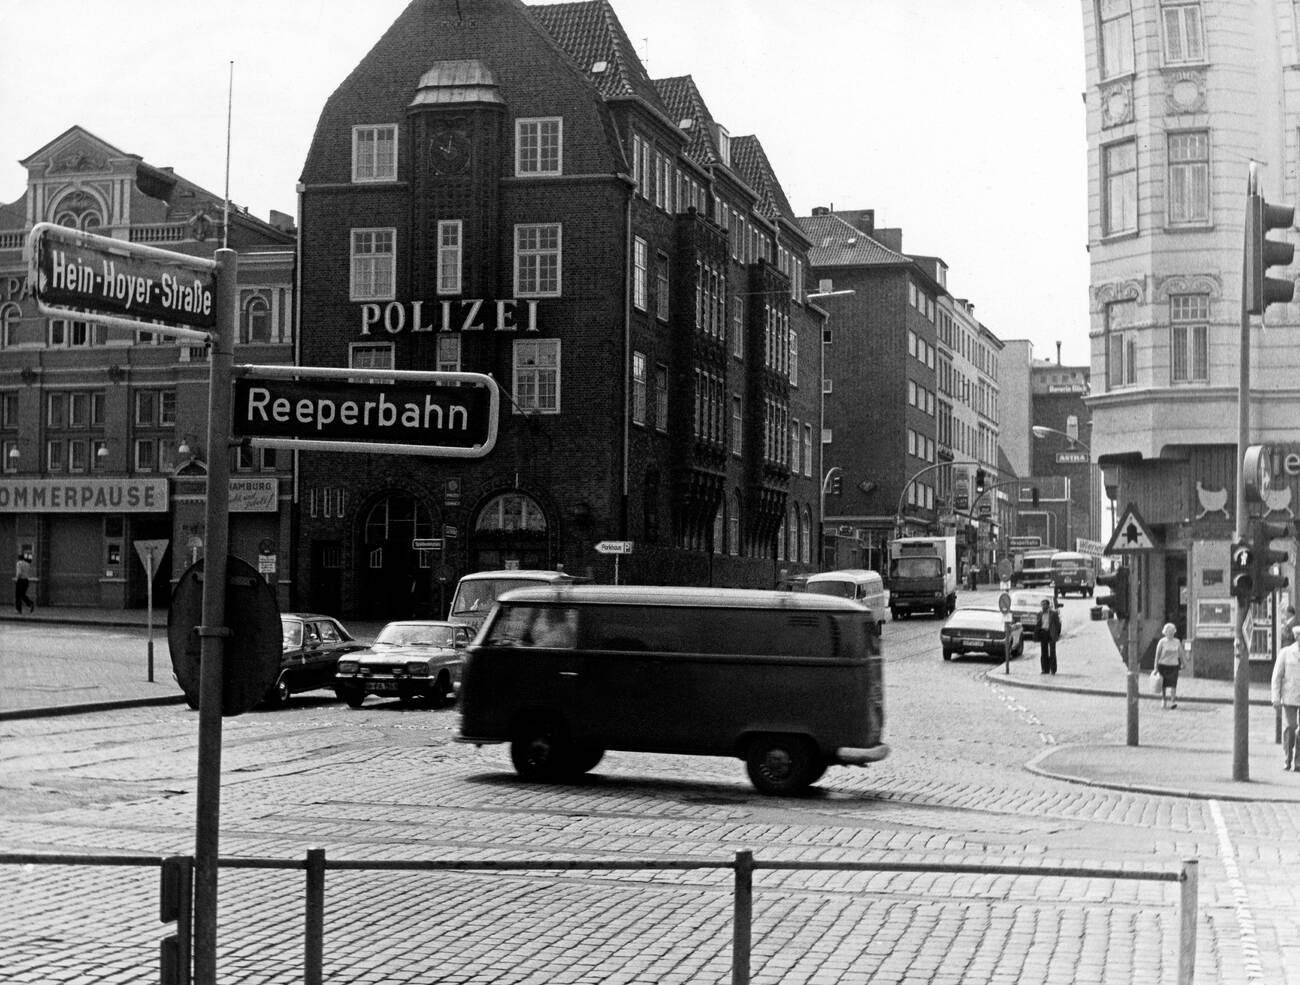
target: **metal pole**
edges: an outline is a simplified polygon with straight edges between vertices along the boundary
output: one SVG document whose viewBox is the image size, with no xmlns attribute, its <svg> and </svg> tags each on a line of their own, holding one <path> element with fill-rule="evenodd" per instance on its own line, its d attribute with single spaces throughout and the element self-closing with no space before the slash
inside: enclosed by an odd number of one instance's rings
<svg viewBox="0 0 1300 985">
<path fill-rule="evenodd" d="M 217 941 L 217 902 L 224 637 L 230 635 L 225 626 L 225 598 L 228 543 L 229 481 L 229 450 L 233 340 L 237 323 L 237 253 L 223 248 L 215 253 L 217 322 L 211 349 L 208 436 L 208 468 L 205 522 L 205 552 L 200 659 L 200 710 L 196 812 L 194 968 L 196 985 L 217 985 L 216 955 Z"/>
<path fill-rule="evenodd" d="M 152 586 L 154 575 L 154 550 L 150 548 L 146 551 L 147 587 L 147 682 L 154 683 L 154 653 L 153 630 L 153 593 Z"/>
<path fill-rule="evenodd" d="M 1180 892 L 1180 923 L 1177 977 L 1178 985 L 1193 985 L 1195 968 L 1197 928 L 1198 874 L 1198 860 L 1192 859 L 1183 862 L 1181 869 Z"/>
<path fill-rule="evenodd" d="M 306 898 L 304 945 L 304 985 L 321 985 L 323 970 L 324 905 L 325 889 L 325 849 L 313 848 L 307 851 L 305 892 Z"/>
<path fill-rule="evenodd" d="M 1245 539 L 1247 531 L 1247 513 L 1244 478 L 1242 471 L 1244 457 L 1249 441 L 1250 347 L 1250 321 L 1247 303 L 1247 265 L 1243 248 L 1239 354 L 1240 361 L 1238 395 L 1238 436 L 1235 469 L 1236 496 L 1235 540 L 1239 542 Z M 1233 701 L 1233 756 L 1232 775 L 1234 781 L 1249 781 L 1248 751 L 1249 747 L 1249 641 L 1245 638 L 1244 627 L 1250 601 L 1238 601 L 1234 645 L 1235 651 Z M 1254 208 L 1257 188 L 1256 163 L 1251 160 L 1248 170 L 1247 213 Z M 1249 217 L 1245 225 L 1250 226 Z"/>
<path fill-rule="evenodd" d="M 1128 584 L 1129 594 L 1128 617 L 1126 629 L 1126 661 L 1127 665 L 1126 686 L 1126 729 L 1128 746 L 1137 747 L 1139 743 L 1139 691 L 1140 657 L 1138 645 L 1137 620 L 1137 610 L 1139 594 L 1138 583 L 1138 567 L 1135 561 L 1129 572 Z"/>
<path fill-rule="evenodd" d="M 751 945 L 753 857 L 751 851 L 743 850 L 736 853 L 734 865 L 735 879 L 733 917 L 733 958 L 732 985 L 750 985 L 750 955 Z"/>
</svg>

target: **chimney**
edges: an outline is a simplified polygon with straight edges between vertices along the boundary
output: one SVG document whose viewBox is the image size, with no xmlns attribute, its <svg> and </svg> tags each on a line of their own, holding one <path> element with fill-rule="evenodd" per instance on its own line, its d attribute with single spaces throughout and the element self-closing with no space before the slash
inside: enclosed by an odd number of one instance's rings
<svg viewBox="0 0 1300 985">
<path fill-rule="evenodd" d="M 295 232 L 295 222 L 294 217 L 283 212 L 272 209 L 269 213 L 269 224 L 283 232 L 287 233 L 291 233 Z"/>
<path fill-rule="evenodd" d="M 1061 365 L 1061 351 L 1062 343 L 1059 339 L 1056 342 L 1056 350 L 1057 354 L 1056 361 L 1058 366 Z"/>
<path fill-rule="evenodd" d="M 813 216 L 825 216 L 830 214 L 830 209 L 825 206 L 818 206 L 813 208 L 812 213 Z"/>
<path fill-rule="evenodd" d="M 902 228 L 896 228 L 877 229 L 870 233 L 875 240 L 887 248 L 897 253 L 902 253 Z"/>
</svg>

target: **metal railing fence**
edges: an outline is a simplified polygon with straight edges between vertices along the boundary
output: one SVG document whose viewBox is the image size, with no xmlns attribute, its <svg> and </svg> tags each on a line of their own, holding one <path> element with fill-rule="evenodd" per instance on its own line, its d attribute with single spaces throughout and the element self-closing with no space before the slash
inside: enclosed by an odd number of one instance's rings
<svg viewBox="0 0 1300 985">
<path fill-rule="evenodd" d="M 963 863 L 812 861 L 759 860 L 748 850 L 737 851 L 733 859 L 669 860 L 647 859 L 605 860 L 503 860 L 481 859 L 382 860 L 327 859 L 324 849 L 311 848 L 303 859 L 224 857 L 218 860 L 221 868 L 305 871 L 304 985 L 322 985 L 326 871 L 434 872 L 439 871 L 670 871 L 731 870 L 734 874 L 733 898 L 732 985 L 750 985 L 754 873 L 761 870 L 782 871 L 863 872 L 1028 876 L 1178 883 L 1180 888 L 1177 985 L 1193 985 L 1197 931 L 1198 861 L 1184 860 L 1177 871 L 1041 865 L 1006 865 Z M 177 920 L 177 934 L 162 943 L 162 983 L 189 983 L 189 929 L 192 858 L 188 856 L 102 855 L 25 853 L 0 853 L 0 865 L 126 866 L 158 866 L 162 871 L 160 915 L 163 920 Z"/>
</svg>

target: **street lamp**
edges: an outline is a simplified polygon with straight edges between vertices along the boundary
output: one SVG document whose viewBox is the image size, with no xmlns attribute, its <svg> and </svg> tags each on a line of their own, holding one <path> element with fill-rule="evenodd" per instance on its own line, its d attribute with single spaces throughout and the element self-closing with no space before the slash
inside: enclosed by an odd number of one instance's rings
<svg viewBox="0 0 1300 985">
<path fill-rule="evenodd" d="M 819 420 L 818 463 L 820 468 L 824 455 L 825 417 L 825 329 L 823 325 L 823 340 L 820 349 L 818 390 L 819 394 Z M 821 485 L 818 520 L 819 527 L 818 558 L 819 569 L 824 569 L 825 527 L 824 516 L 826 491 L 830 480 L 835 473 L 842 473 L 842 468 L 833 465 L 825 474 Z M 830 297 L 853 296 L 857 292 L 851 289 L 811 292 L 802 296 L 805 301 L 815 301 Z M 826 317 L 829 321 L 829 311 Z"/>
<path fill-rule="evenodd" d="M 843 475 L 843 469 L 839 466 L 831 466 L 826 472 L 823 478 L 820 490 L 819 517 L 818 566 L 820 570 L 824 570 L 825 566 L 825 499 L 831 480 L 837 475 Z"/>
<path fill-rule="evenodd" d="M 1076 437 L 1058 429 L 1034 424 L 1031 428 L 1034 437 L 1041 440 L 1053 435 L 1066 439 L 1072 448 L 1076 448 L 1088 455 L 1088 467 L 1089 471 L 1088 488 L 1089 525 L 1088 529 L 1089 539 L 1096 539 L 1096 533 L 1100 528 L 1096 507 L 1096 480 L 1093 473 L 1092 453 L 1090 447 Z M 1067 501 L 1067 542 L 1066 547 L 1070 549 L 1072 531 L 1068 513 L 1069 505 Z"/>
</svg>

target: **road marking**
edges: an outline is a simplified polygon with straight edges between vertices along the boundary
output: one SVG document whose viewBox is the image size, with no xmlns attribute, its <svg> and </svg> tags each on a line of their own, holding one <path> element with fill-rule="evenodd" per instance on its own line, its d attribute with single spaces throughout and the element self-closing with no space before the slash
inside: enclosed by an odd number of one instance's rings
<svg viewBox="0 0 1300 985">
<path fill-rule="evenodd" d="M 980 678 L 1008 708 L 1019 718 L 1026 723 L 1039 729 L 1039 737 L 1041 744 L 1049 746 L 1057 744 L 1054 736 L 1045 730 L 1045 725 L 1032 711 L 1022 704 L 1006 689 L 1000 686 L 983 673 L 979 672 Z"/>
<path fill-rule="evenodd" d="M 1236 853 L 1226 826 L 1219 801 L 1212 799 L 1207 802 L 1215 825 L 1219 847 L 1219 854 L 1224 866 L 1228 884 L 1231 890 L 1238 924 L 1242 955 L 1248 982 L 1265 982 L 1255 928 L 1256 923 L 1248 901 L 1247 891 L 1236 862 Z"/>
</svg>

